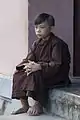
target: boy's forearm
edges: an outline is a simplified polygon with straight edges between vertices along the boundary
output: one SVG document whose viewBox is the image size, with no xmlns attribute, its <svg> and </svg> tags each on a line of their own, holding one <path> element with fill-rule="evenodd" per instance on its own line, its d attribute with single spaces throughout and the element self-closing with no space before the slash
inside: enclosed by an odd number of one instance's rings
<svg viewBox="0 0 80 120">
<path fill-rule="evenodd" d="M 58 71 L 61 64 L 60 63 L 51 61 L 52 62 L 38 62 L 39 65 L 40 63 L 41 68 L 43 71 L 49 73 L 47 72 L 51 73 L 50 72 L 54 74 L 55 75 Z"/>
</svg>

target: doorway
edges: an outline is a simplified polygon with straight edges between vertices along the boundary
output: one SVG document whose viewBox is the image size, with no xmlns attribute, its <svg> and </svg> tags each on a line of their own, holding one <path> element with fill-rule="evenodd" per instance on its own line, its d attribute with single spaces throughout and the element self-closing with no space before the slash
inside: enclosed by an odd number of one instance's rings
<svg viewBox="0 0 80 120">
<path fill-rule="evenodd" d="M 80 77 L 80 0 L 74 0 L 74 35 L 73 46 L 74 50 L 73 55 L 73 76 L 78 77 Z"/>
</svg>

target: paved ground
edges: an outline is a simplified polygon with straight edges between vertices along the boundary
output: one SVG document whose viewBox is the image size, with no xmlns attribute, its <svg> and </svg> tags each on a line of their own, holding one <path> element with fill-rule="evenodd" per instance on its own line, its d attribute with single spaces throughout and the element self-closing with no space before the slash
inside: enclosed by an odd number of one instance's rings
<svg viewBox="0 0 80 120">
<path fill-rule="evenodd" d="M 58 116 L 53 116 L 53 117 L 49 115 L 45 115 L 37 116 L 32 117 L 34 116 L 28 116 L 25 114 L 20 114 L 22 115 L 18 115 L 12 116 L 13 115 L 7 116 L 0 116 L 0 120 L 65 120 L 65 119 L 57 117 Z"/>
</svg>

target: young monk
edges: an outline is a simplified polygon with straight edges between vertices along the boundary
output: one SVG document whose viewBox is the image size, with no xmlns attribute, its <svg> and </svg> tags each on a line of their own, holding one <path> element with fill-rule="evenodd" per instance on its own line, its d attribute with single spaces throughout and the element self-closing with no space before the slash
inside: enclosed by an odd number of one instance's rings
<svg viewBox="0 0 80 120">
<path fill-rule="evenodd" d="M 13 113 L 11 114 L 14 114 L 27 113 L 28 115 L 35 116 L 39 115 L 43 113 L 43 107 L 45 107 L 47 103 L 48 97 L 48 93 L 49 89 L 51 89 L 57 86 L 66 86 L 70 84 L 69 74 L 70 64 L 70 55 L 69 51 L 68 46 L 65 42 L 56 36 L 51 32 L 55 25 L 55 22 L 54 17 L 46 13 L 43 13 L 38 16 L 37 17 L 34 22 L 35 28 L 35 32 L 38 39 L 34 41 L 34 42 L 30 51 L 27 56 L 20 64 L 16 66 L 16 71 L 13 76 L 13 85 L 12 98 L 15 99 L 20 99 L 20 100 L 22 104 L 22 108 L 21 108 Z M 30 104 L 30 99 L 35 104 L 31 105 Z"/>
</svg>

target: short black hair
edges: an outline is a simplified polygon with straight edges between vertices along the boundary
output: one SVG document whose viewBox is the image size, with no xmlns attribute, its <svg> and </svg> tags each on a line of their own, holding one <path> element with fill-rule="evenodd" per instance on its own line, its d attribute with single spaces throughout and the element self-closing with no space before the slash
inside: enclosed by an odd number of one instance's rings
<svg viewBox="0 0 80 120">
<path fill-rule="evenodd" d="M 34 24 L 37 25 L 42 23 L 46 21 L 47 21 L 50 26 L 55 26 L 55 20 L 53 16 L 49 14 L 45 13 L 42 13 L 38 15 L 34 21 Z"/>
</svg>

